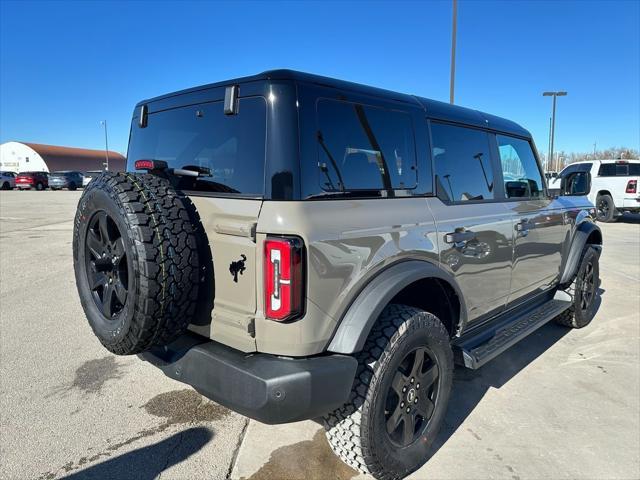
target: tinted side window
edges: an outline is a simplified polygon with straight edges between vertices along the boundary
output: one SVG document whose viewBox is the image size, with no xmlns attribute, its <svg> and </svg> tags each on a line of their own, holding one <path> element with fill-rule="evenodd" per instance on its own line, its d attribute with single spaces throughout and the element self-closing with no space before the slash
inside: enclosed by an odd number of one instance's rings
<svg viewBox="0 0 640 480">
<path fill-rule="evenodd" d="M 475 200 L 486 200 L 494 198 L 494 178 L 491 160 L 488 134 L 483 131 L 469 128 L 437 123 L 433 122 L 431 126 L 432 140 L 433 144 L 432 148 L 434 161 L 436 181 L 436 190 L 438 197 L 444 201 L 450 201 L 461 202 Z"/>
<path fill-rule="evenodd" d="M 333 192 L 360 190 L 371 190 L 412 189 L 416 187 L 417 176 L 414 137 L 411 117 L 406 113 L 357 104 L 330 100 L 320 100 L 317 107 L 318 130 L 317 135 L 319 156 L 318 167 L 319 182 L 323 190 Z"/>
<path fill-rule="evenodd" d="M 544 196 L 544 191 L 541 173 L 529 141 L 503 135 L 496 135 L 497 139 L 505 189 L 505 195 L 509 198 L 540 198 Z"/>
<path fill-rule="evenodd" d="M 146 128 L 139 128 L 137 121 L 133 122 L 128 155 L 128 169 L 133 170 L 135 161 L 144 159 L 166 161 L 170 168 L 199 170 L 201 175 L 196 177 L 179 176 L 178 188 L 197 191 L 261 196 L 264 192 L 265 140 L 266 132 L 266 105 L 262 96 L 239 99 L 239 113 L 235 115 L 224 115 L 222 101 L 177 108 L 149 114 Z"/>
<path fill-rule="evenodd" d="M 614 176 L 616 175 L 616 171 L 615 164 L 613 163 L 602 163 L 599 168 L 598 172 L 598 176 Z"/>
</svg>

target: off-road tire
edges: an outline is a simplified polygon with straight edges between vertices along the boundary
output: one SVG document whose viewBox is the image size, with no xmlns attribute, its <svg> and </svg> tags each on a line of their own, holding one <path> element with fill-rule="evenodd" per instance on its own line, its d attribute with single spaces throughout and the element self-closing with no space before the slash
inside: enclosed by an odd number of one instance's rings
<svg viewBox="0 0 640 480">
<path fill-rule="evenodd" d="M 560 325 L 572 328 L 582 328 L 588 325 L 595 316 L 598 306 L 599 272 L 599 253 L 592 245 L 586 245 L 582 253 L 577 273 L 575 277 L 569 286 L 565 290 L 572 298 L 572 306 L 553 320 Z M 593 294 L 593 298 L 586 310 L 581 309 L 583 290 L 584 276 L 586 268 L 591 263 L 593 266 L 593 280 L 595 283 L 595 291 Z"/>
<path fill-rule="evenodd" d="M 616 208 L 613 200 L 611 196 L 607 194 L 602 194 L 597 196 L 596 203 L 596 219 L 601 222 L 608 223 L 615 222 L 617 219 L 616 212 Z M 601 211 L 601 204 L 606 205 L 606 209 Z"/>
<path fill-rule="evenodd" d="M 73 252 L 76 282 L 82 305 L 90 325 L 100 341 L 109 351 L 120 355 L 137 354 L 157 345 L 165 345 L 184 333 L 189 323 L 196 318 L 196 309 L 200 301 L 203 307 L 213 301 L 202 301 L 204 297 L 213 296 L 213 291 L 204 291 L 205 279 L 212 274 L 212 268 L 201 253 L 209 250 L 208 241 L 194 206 L 186 196 L 175 190 L 167 180 L 154 175 L 104 172 L 89 184 L 81 196 L 74 221 Z M 94 256 L 87 246 L 87 234 L 92 217 L 104 213 L 111 219 L 119 231 L 126 252 L 128 293 L 120 311 L 109 318 L 103 314 L 89 284 L 89 274 Z"/>
<path fill-rule="evenodd" d="M 430 447 L 439 430 L 444 418 L 451 388 L 453 373 L 453 356 L 448 332 L 437 317 L 427 312 L 409 306 L 392 304 L 386 307 L 375 324 L 362 351 L 358 355 L 359 364 L 349 400 L 346 404 L 323 417 L 327 439 L 334 453 L 349 466 L 362 473 L 371 475 L 380 480 L 401 479 L 427 462 Z M 393 377 L 405 355 L 417 346 L 426 346 L 435 355 L 439 369 L 438 391 L 433 412 L 421 436 L 413 443 L 403 448 L 393 444 L 386 429 L 384 405 Z"/>
</svg>

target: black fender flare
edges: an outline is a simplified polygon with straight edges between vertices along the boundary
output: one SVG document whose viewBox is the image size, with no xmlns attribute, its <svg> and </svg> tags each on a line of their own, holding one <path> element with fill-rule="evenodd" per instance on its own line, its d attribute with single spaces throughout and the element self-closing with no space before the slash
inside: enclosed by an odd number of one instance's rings
<svg viewBox="0 0 640 480">
<path fill-rule="evenodd" d="M 430 278 L 440 279 L 451 285 L 459 299 L 460 305 L 460 318 L 458 322 L 458 326 L 466 324 L 466 306 L 460 288 L 452 275 L 436 265 L 427 261 L 417 260 L 409 260 L 391 265 L 369 281 L 349 307 L 343 316 L 327 350 L 335 353 L 352 354 L 362 350 L 371 329 L 385 307 L 399 292 L 409 285 L 417 281 Z"/>
<path fill-rule="evenodd" d="M 572 281 L 578 268 L 582 252 L 589 238 L 593 232 L 597 232 L 596 237 L 598 241 L 595 245 L 600 251 L 602 242 L 602 234 L 600 228 L 593 222 L 589 220 L 585 220 L 576 227 L 569 249 L 565 257 L 566 259 L 562 268 L 559 282 L 560 286 L 566 285 Z"/>
</svg>

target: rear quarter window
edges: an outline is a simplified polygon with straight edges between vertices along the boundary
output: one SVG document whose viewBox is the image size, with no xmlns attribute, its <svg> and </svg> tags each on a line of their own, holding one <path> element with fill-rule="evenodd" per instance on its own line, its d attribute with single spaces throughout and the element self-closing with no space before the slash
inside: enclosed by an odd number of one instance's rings
<svg viewBox="0 0 640 480">
<path fill-rule="evenodd" d="M 182 190 L 230 195 L 262 196 L 264 192 L 266 121 L 266 103 L 263 97 L 240 98 L 237 115 L 225 115 L 222 101 L 182 107 L 149 114 L 146 128 L 139 127 L 137 119 L 133 120 L 128 155 L 128 170 L 133 170 L 136 160 L 159 160 L 167 162 L 169 168 L 192 169 L 196 168 L 203 173 L 198 177 L 178 177 L 178 187 Z"/>
<path fill-rule="evenodd" d="M 417 175 L 415 141 L 411 115 L 404 112 L 354 103 L 323 99 L 317 103 L 317 128 L 316 136 L 318 147 L 318 181 L 322 191 L 331 192 L 411 190 L 417 186 Z"/>
</svg>

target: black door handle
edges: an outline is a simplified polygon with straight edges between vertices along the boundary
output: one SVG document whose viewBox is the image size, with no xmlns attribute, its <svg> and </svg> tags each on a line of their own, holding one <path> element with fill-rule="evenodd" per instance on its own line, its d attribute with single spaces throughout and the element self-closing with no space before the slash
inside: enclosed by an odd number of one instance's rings
<svg viewBox="0 0 640 480">
<path fill-rule="evenodd" d="M 459 244 L 464 243 L 476 238 L 476 233 L 471 231 L 458 231 L 451 233 L 447 233 L 445 236 L 445 242 L 452 244 Z"/>
<path fill-rule="evenodd" d="M 523 220 L 517 223 L 516 226 L 516 231 L 522 235 L 522 236 L 526 236 L 528 234 L 529 230 L 535 228 L 535 223 L 531 222 L 527 219 L 523 219 Z"/>
</svg>

